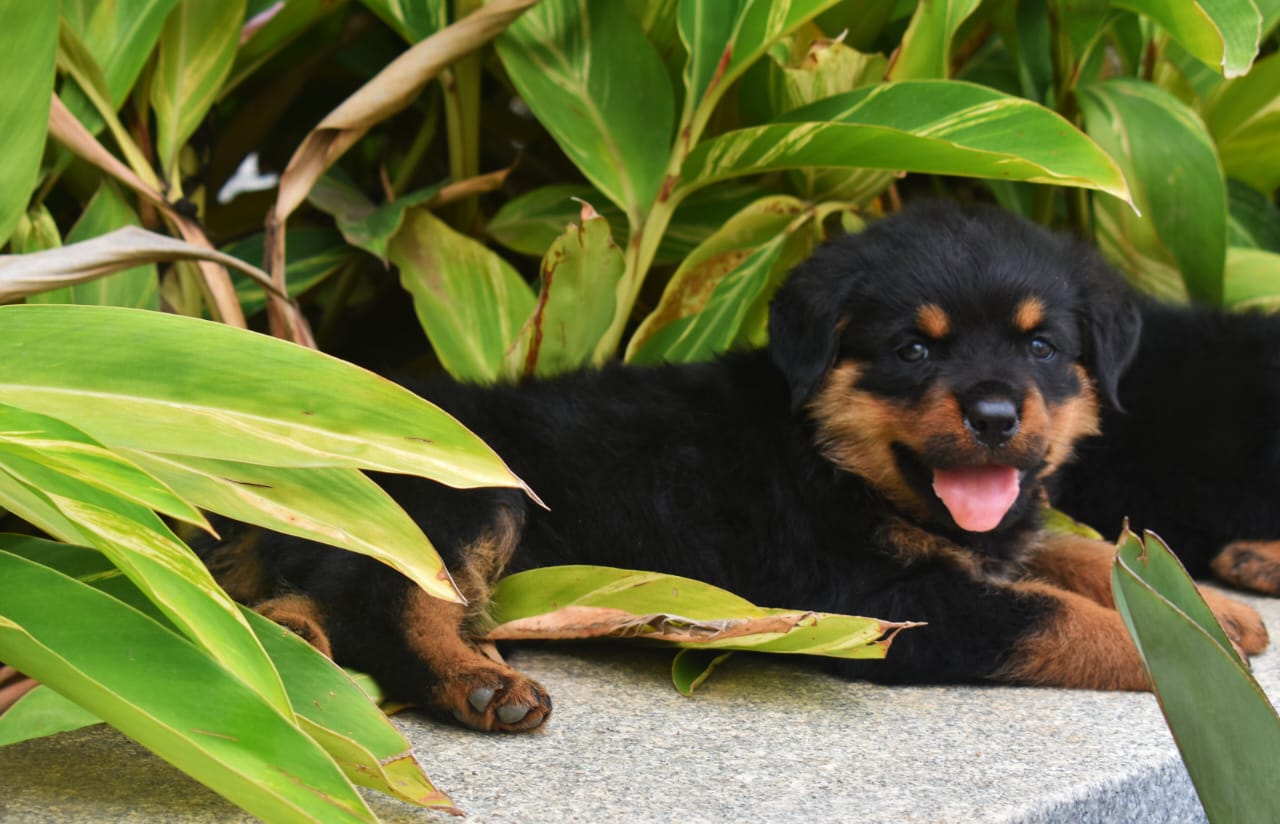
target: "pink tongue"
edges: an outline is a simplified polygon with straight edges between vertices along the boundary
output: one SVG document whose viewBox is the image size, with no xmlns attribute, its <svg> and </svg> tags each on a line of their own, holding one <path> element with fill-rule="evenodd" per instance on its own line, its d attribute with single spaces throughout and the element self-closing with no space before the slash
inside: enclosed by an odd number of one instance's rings
<svg viewBox="0 0 1280 824">
<path fill-rule="evenodd" d="M 975 532 L 990 531 L 997 526 L 1019 495 L 1018 471 L 1011 467 L 992 465 L 952 470 L 934 469 L 933 489 L 949 511 L 956 524 L 965 530 Z"/>
</svg>

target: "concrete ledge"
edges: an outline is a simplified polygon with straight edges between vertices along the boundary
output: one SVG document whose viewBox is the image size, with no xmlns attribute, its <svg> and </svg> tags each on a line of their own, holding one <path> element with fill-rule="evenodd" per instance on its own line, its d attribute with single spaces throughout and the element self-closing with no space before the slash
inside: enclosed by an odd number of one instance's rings
<svg viewBox="0 0 1280 824">
<path fill-rule="evenodd" d="M 617 646 L 581 646 L 520 650 L 511 661 L 551 689 L 556 710 L 546 730 L 529 736 L 485 737 L 412 716 L 397 718 L 434 782 L 477 822 L 734 821 L 949 822 L 1195 822 L 1205 818 L 1152 695 L 1016 688 L 889 688 L 839 681 L 791 660 L 738 656 L 719 669 L 692 700 L 678 696 L 668 681 L 669 652 Z M 111 730 L 96 728 L 0 749 L 0 820 L 31 822 L 161 820 L 177 822 L 248 821 L 246 815 Z M 446 817 L 371 795 L 375 810 L 386 821 L 448 821 Z M 1280 694 L 1280 654 L 1274 650 L 1254 660 L 1254 672 L 1272 697 Z M 1280 641 L 1280 600 L 1246 599 L 1261 610 Z"/>
</svg>

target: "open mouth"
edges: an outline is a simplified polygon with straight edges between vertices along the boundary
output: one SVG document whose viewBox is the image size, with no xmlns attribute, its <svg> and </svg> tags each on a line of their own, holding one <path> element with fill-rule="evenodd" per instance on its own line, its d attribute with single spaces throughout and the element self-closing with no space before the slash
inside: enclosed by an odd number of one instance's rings
<svg viewBox="0 0 1280 824">
<path fill-rule="evenodd" d="M 1018 499 L 1023 472 L 1011 466 L 990 464 L 979 466 L 948 469 L 933 468 L 933 489 L 959 528 L 972 532 L 985 532 L 995 529 Z"/>
</svg>

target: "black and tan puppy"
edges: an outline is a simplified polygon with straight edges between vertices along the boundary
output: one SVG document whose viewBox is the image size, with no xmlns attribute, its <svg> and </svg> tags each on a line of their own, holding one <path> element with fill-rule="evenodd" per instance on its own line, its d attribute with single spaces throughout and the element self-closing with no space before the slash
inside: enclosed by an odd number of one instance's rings
<svg viewBox="0 0 1280 824">
<path fill-rule="evenodd" d="M 509 490 L 457 491 L 413 477 L 379 479 L 431 536 L 475 610 L 483 609 L 488 585 L 503 572 L 560 563 L 588 563 L 662 571 L 702 579 L 769 605 L 929 622 L 898 637 L 886 661 L 841 661 L 831 665 L 848 676 L 895 683 L 992 682 L 1135 690 L 1148 688 L 1144 669 L 1110 601 L 1110 545 L 1039 531 L 1045 479 L 1070 458 L 1076 440 L 1097 433 L 1099 415 L 1138 346 L 1140 317 L 1127 289 L 1090 249 L 1003 213 L 934 203 L 919 206 L 823 247 L 795 272 L 773 301 L 768 350 L 735 353 L 707 364 L 645 368 L 614 367 L 511 387 L 483 388 L 440 382 L 419 389 L 487 440 L 550 507 L 545 511 Z M 253 565 L 234 546 L 208 558 L 233 593 L 303 633 L 341 663 L 372 673 L 391 696 L 406 699 L 483 730 L 537 728 L 552 710 L 543 687 L 480 654 L 467 639 L 468 610 L 427 597 L 394 572 L 366 558 L 272 535 L 258 544 Z M 1266 633 L 1253 610 L 1225 599 L 1213 602 L 1240 648 L 1252 654 L 1266 646 Z"/>
</svg>

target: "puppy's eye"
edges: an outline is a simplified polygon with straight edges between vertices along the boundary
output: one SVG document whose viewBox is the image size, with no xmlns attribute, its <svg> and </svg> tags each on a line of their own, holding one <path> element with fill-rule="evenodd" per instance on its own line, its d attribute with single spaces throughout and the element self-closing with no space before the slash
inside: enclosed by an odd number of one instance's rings
<svg viewBox="0 0 1280 824">
<path fill-rule="evenodd" d="M 927 345 L 920 341 L 913 341 L 898 348 L 896 352 L 899 358 L 904 361 L 910 363 L 914 363 L 921 362 L 927 359 L 929 354 L 929 349 Z"/>
<path fill-rule="evenodd" d="M 1056 356 L 1057 350 L 1049 341 L 1042 337 L 1034 337 L 1028 344 L 1030 353 L 1036 358 L 1040 360 L 1049 360 Z"/>
</svg>

